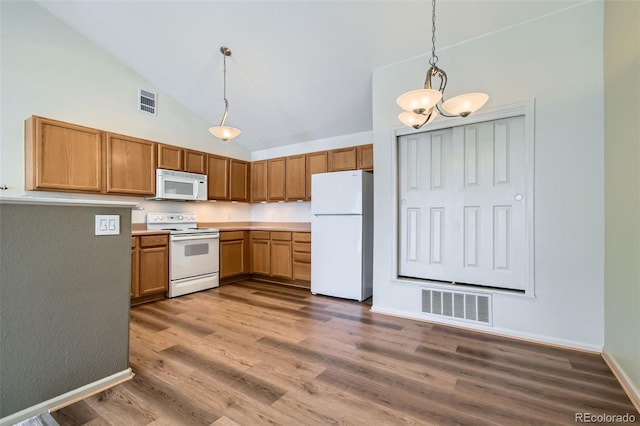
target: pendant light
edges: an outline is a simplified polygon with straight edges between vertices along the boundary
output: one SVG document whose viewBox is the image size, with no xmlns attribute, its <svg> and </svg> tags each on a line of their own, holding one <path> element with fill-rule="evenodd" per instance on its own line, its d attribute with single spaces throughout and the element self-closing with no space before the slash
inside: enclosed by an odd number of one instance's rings
<svg viewBox="0 0 640 426">
<path fill-rule="evenodd" d="M 230 126 L 225 126 L 225 122 L 228 115 L 229 103 L 226 97 L 226 57 L 231 55 L 231 50 L 227 47 L 221 46 L 220 51 L 223 55 L 224 67 L 223 65 L 224 79 L 224 93 L 223 97 L 225 105 L 225 110 L 221 122 L 219 126 L 214 126 L 209 128 L 209 132 L 219 139 L 223 141 L 231 140 L 237 137 L 242 132 L 238 129 Z"/>
<path fill-rule="evenodd" d="M 407 92 L 398 97 L 396 102 L 405 111 L 398 115 L 398 119 L 405 125 L 418 129 L 434 120 L 439 115 L 447 117 L 465 117 L 481 108 L 490 97 L 483 93 L 470 93 L 457 96 L 447 100 L 443 98 L 447 82 L 446 72 L 436 66 L 438 59 L 435 53 L 435 7 L 436 1 L 432 0 L 432 49 L 429 61 L 430 67 L 427 71 L 424 88 Z M 439 78 L 439 84 L 435 90 L 434 78 Z"/>
</svg>

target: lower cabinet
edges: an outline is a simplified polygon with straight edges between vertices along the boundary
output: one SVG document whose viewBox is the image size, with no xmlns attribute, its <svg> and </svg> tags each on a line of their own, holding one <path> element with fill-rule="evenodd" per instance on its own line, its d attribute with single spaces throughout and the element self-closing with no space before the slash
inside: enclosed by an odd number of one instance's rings
<svg viewBox="0 0 640 426">
<path fill-rule="evenodd" d="M 291 232 L 279 232 L 275 231 L 271 233 L 271 263 L 271 276 L 279 278 L 292 279 L 292 253 Z"/>
<path fill-rule="evenodd" d="M 249 274 L 249 246 L 248 231 L 222 231 L 220 234 L 220 279 Z"/>
<path fill-rule="evenodd" d="M 168 235 L 164 234 L 159 234 L 155 235 L 145 235 L 132 237 L 132 270 L 131 289 L 132 303 L 146 301 L 164 297 L 164 293 L 168 291 L 169 277 L 169 254 Z"/>
<path fill-rule="evenodd" d="M 293 279 L 297 280 L 310 281 L 311 279 L 311 234 L 308 232 L 292 232 L 293 240 Z"/>
<path fill-rule="evenodd" d="M 259 275 L 288 280 L 311 281 L 311 240 L 309 232 L 258 231 L 250 231 L 251 248 L 250 252 L 251 260 L 250 274 Z"/>
</svg>

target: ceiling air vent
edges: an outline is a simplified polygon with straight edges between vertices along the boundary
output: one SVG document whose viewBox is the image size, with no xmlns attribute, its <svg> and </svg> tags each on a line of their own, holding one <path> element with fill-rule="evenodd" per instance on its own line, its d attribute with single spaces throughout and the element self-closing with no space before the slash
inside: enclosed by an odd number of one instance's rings
<svg viewBox="0 0 640 426">
<path fill-rule="evenodd" d="M 462 320 L 487 325 L 492 325 L 491 306 L 491 295 L 480 293 L 447 291 L 439 289 L 432 289 L 422 288 L 422 312 L 427 314 L 444 317 L 448 317 L 455 320 Z"/>
<path fill-rule="evenodd" d="M 140 111 L 154 115 L 157 115 L 157 94 L 143 89 L 138 88 L 138 111 Z"/>
</svg>

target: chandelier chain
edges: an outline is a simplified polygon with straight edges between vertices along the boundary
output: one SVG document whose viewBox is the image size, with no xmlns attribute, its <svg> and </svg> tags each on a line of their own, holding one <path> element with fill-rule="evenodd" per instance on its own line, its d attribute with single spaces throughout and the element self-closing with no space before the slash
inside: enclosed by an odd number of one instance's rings
<svg viewBox="0 0 640 426">
<path fill-rule="evenodd" d="M 431 66 L 435 66 L 437 64 L 438 58 L 436 54 L 435 55 L 436 29 L 436 16 L 435 14 L 436 0 L 432 0 L 432 47 L 431 58 L 429 59 L 429 63 Z"/>
</svg>

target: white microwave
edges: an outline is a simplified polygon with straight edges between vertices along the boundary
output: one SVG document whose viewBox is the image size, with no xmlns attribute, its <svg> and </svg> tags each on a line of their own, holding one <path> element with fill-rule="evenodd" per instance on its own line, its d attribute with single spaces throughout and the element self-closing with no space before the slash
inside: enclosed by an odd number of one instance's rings
<svg viewBox="0 0 640 426">
<path fill-rule="evenodd" d="M 192 201 L 207 201 L 207 175 L 193 173 L 161 169 L 156 169 L 156 192 L 155 197 L 147 198 L 154 200 L 169 200 Z"/>
</svg>

